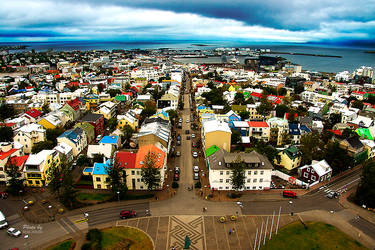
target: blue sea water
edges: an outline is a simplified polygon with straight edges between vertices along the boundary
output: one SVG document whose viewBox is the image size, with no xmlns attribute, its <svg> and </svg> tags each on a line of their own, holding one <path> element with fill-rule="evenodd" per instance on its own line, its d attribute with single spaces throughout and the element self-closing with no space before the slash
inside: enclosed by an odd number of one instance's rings
<svg viewBox="0 0 375 250">
<path fill-rule="evenodd" d="M 338 72 L 346 70 L 353 71 L 362 66 L 369 66 L 375 68 L 375 54 L 365 53 L 368 50 L 375 50 L 374 48 L 337 47 L 320 45 L 288 44 L 278 44 L 270 43 L 260 44 L 241 42 L 232 42 L 228 41 L 222 42 L 210 42 L 178 41 L 152 41 L 130 42 L 113 42 L 91 41 L 79 41 L 67 42 L 36 42 L 14 43 L 9 45 L 21 44 L 29 46 L 27 50 L 35 49 L 37 51 L 45 51 L 51 49 L 58 51 L 67 51 L 78 50 L 85 51 L 89 50 L 138 49 L 153 49 L 162 48 L 185 49 L 210 49 L 220 47 L 247 47 L 255 49 L 258 48 L 268 48 L 272 51 L 314 54 L 320 54 L 341 56 L 341 58 L 307 56 L 281 54 L 279 55 L 294 63 L 302 65 L 304 70 L 328 72 Z M 219 59 L 211 58 L 200 58 L 198 59 L 188 59 L 182 61 L 191 62 L 211 62 Z M 194 44 L 203 44 L 207 46 L 194 46 Z M 0 46 L 5 44 L 0 43 Z"/>
</svg>

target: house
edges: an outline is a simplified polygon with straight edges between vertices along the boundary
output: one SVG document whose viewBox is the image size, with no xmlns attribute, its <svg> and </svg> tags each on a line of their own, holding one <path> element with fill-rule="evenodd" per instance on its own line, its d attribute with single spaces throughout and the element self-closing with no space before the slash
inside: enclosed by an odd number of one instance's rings
<svg viewBox="0 0 375 250">
<path fill-rule="evenodd" d="M 90 158 L 94 158 L 94 155 L 98 154 L 99 156 L 100 154 L 107 158 L 111 158 L 115 150 L 115 146 L 112 144 L 99 144 L 97 145 L 88 145 L 87 153 L 87 157 Z"/>
<path fill-rule="evenodd" d="M 103 163 L 95 163 L 92 169 L 92 175 L 93 185 L 94 189 L 110 189 L 110 180 L 109 178 L 107 169 L 112 165 L 112 159 L 108 159 Z"/>
<path fill-rule="evenodd" d="M 135 132 L 138 128 L 138 119 L 130 112 L 128 112 L 124 115 L 117 115 L 117 121 L 118 119 L 117 127 L 118 129 L 122 129 L 127 125 L 129 125 Z"/>
<path fill-rule="evenodd" d="M 348 125 L 353 128 L 368 128 L 374 125 L 374 123 L 372 119 L 368 117 L 362 116 L 357 116 L 356 118 L 352 120 L 347 122 Z"/>
<path fill-rule="evenodd" d="M 140 147 L 152 144 L 154 145 L 158 142 L 162 144 L 169 152 L 171 142 L 170 138 L 171 132 L 171 127 L 169 121 L 166 121 L 159 118 L 158 121 L 153 122 L 149 123 L 144 123 L 141 127 L 137 135 L 137 138 L 139 147 Z"/>
<path fill-rule="evenodd" d="M 42 125 L 45 129 L 54 129 L 56 128 L 64 126 L 62 122 L 57 115 L 53 114 L 48 114 L 48 115 L 41 118 L 38 122 L 38 124 Z"/>
<path fill-rule="evenodd" d="M 110 119 L 116 115 L 117 109 L 117 104 L 110 101 L 108 101 L 99 105 L 99 108 L 95 113 L 103 115 L 105 119 Z"/>
<path fill-rule="evenodd" d="M 40 187 L 44 186 L 49 183 L 50 179 L 49 174 L 49 170 L 52 164 L 56 164 L 57 168 L 60 164 L 60 160 L 59 153 L 55 150 L 43 150 L 36 154 L 31 154 L 27 160 L 24 167 L 24 172 L 26 181 L 26 185 L 32 187 Z"/>
<path fill-rule="evenodd" d="M 84 123 L 82 122 L 87 122 L 93 126 L 94 126 L 95 135 L 96 137 L 99 135 L 103 135 L 104 131 L 104 117 L 102 114 L 88 113 L 86 115 L 79 120 L 79 122 Z"/>
<path fill-rule="evenodd" d="M 168 108 L 171 109 L 176 110 L 178 106 L 178 95 L 175 95 L 170 93 L 166 93 L 158 100 L 157 101 L 157 108 L 160 109 Z"/>
<path fill-rule="evenodd" d="M 291 137 L 292 143 L 297 144 L 301 143 L 300 142 L 300 140 L 303 134 L 310 133 L 311 133 L 311 129 L 309 129 L 306 125 L 294 124 L 289 124 L 289 134 Z"/>
<path fill-rule="evenodd" d="M 286 137 L 289 133 L 289 124 L 288 120 L 276 117 L 274 117 L 267 120 L 268 125 L 269 123 L 270 131 L 270 141 L 275 142 L 276 145 L 281 145 L 286 143 Z"/>
<path fill-rule="evenodd" d="M 76 121 L 81 116 L 83 108 L 82 102 L 77 98 L 76 99 L 67 101 L 63 107 L 63 108 L 59 110 L 64 113 L 70 121 Z"/>
<path fill-rule="evenodd" d="M 372 140 L 360 140 L 363 145 L 364 145 L 367 150 L 368 154 L 368 159 L 371 159 L 375 157 L 375 142 Z"/>
<path fill-rule="evenodd" d="M 348 155 L 354 158 L 355 163 L 359 163 L 364 160 L 368 159 L 368 152 L 366 148 L 356 135 L 353 136 L 346 139 L 338 139 L 337 137 L 333 137 L 334 142 L 335 141 L 339 141 L 339 144 L 340 148 L 344 149 L 347 151 Z"/>
<path fill-rule="evenodd" d="M 35 123 L 42 115 L 42 112 L 36 109 L 32 109 L 28 111 L 23 114 L 22 117 L 23 118 L 25 119 L 27 124 L 31 123 Z"/>
<path fill-rule="evenodd" d="M 261 121 L 248 121 L 249 127 L 249 136 L 252 137 L 253 137 L 259 140 L 264 140 L 262 141 L 268 142 L 270 138 L 270 128 L 267 122 Z"/>
<path fill-rule="evenodd" d="M 228 124 L 230 128 L 233 128 L 233 121 L 241 121 L 241 117 L 234 112 L 235 111 L 230 110 L 230 111 L 226 113 L 226 115 L 228 118 Z"/>
<path fill-rule="evenodd" d="M 242 152 L 238 153 L 230 153 L 222 149 L 216 151 L 206 158 L 209 171 L 209 177 L 210 187 L 215 190 L 233 190 L 230 177 L 231 177 L 232 173 L 231 169 L 233 164 L 237 164 L 239 162 L 245 165 L 245 183 L 241 190 L 262 190 L 269 189 L 271 185 L 272 165 L 266 157 L 254 151 L 247 153 Z"/>
<path fill-rule="evenodd" d="M 209 120 L 211 121 L 207 121 L 202 124 L 202 143 L 204 146 L 204 150 L 208 149 L 209 148 L 214 145 L 218 146 L 218 147 L 230 152 L 231 148 L 231 135 L 232 133 L 229 127 L 228 123 L 222 122 L 215 120 Z"/>
<path fill-rule="evenodd" d="M 88 144 L 94 141 L 95 139 L 95 130 L 94 126 L 87 122 L 79 122 L 75 124 L 74 128 L 78 127 L 84 130 L 86 134 L 87 138 L 87 142 Z"/>
<path fill-rule="evenodd" d="M 61 135 L 57 138 L 57 141 L 58 145 L 63 142 L 68 145 L 72 147 L 74 157 L 78 156 L 87 146 L 87 137 L 85 132 L 81 128 L 77 127 L 66 131 Z"/>
<path fill-rule="evenodd" d="M 26 125 L 25 125 L 20 128 L 16 130 L 16 134 L 14 137 L 14 142 L 18 142 L 24 146 L 24 152 L 27 153 L 31 153 L 31 150 L 35 143 L 42 142 L 40 141 L 45 141 L 46 137 L 46 129 L 44 129 L 42 125 L 33 123 L 30 124 Z"/>
<path fill-rule="evenodd" d="M 118 136 L 104 136 L 99 142 L 99 144 L 108 144 L 112 145 L 117 149 L 121 147 L 121 138 Z"/>
<path fill-rule="evenodd" d="M 23 146 L 21 144 L 14 142 L 16 143 L 4 142 L 0 142 L 0 184 L 6 184 L 8 179 L 7 177 L 6 170 L 6 166 L 10 158 L 15 157 L 22 157 L 24 154 L 23 150 Z"/>
<path fill-rule="evenodd" d="M 279 153 L 280 157 L 280 161 L 279 165 L 282 166 L 288 170 L 291 170 L 300 166 L 302 158 L 302 154 L 296 146 L 293 145 L 283 150 Z M 277 160 L 275 160 L 275 164 L 277 164 Z"/>
<path fill-rule="evenodd" d="M 67 144 L 63 142 L 61 142 L 56 146 L 52 149 L 55 150 L 59 153 L 60 153 L 60 158 L 65 160 L 67 164 L 68 163 L 71 163 L 73 161 L 74 157 L 73 152 L 73 148 Z"/>
<path fill-rule="evenodd" d="M 303 166 L 298 169 L 298 174 L 300 178 L 311 186 L 330 179 L 332 175 L 332 169 L 329 165 L 325 160 L 319 161 L 317 161 L 313 160 L 311 164 Z"/>
</svg>

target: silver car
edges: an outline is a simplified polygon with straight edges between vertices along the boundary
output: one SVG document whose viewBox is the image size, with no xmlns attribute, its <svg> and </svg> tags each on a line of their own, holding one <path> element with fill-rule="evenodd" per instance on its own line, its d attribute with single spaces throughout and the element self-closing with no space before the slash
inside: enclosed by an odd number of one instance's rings
<svg viewBox="0 0 375 250">
<path fill-rule="evenodd" d="M 7 230 L 8 235 L 12 236 L 13 237 L 19 237 L 21 235 L 21 231 L 15 228 L 12 227 Z"/>
</svg>

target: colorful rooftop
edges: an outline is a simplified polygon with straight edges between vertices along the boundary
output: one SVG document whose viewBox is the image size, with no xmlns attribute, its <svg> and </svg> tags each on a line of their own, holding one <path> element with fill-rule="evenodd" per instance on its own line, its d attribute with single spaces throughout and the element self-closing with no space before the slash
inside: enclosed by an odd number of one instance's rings
<svg viewBox="0 0 375 250">
<path fill-rule="evenodd" d="M 206 157 L 209 157 L 210 156 L 219 150 L 221 149 L 215 145 L 214 145 L 210 147 L 205 150 Z"/>
</svg>

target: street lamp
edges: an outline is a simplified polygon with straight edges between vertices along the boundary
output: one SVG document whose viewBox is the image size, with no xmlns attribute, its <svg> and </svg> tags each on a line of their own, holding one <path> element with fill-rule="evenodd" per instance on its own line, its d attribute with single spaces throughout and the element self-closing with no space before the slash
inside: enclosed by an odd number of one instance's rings
<svg viewBox="0 0 375 250">
<path fill-rule="evenodd" d="M 117 191 L 118 199 L 118 203 L 120 200 L 120 191 Z"/>
</svg>

